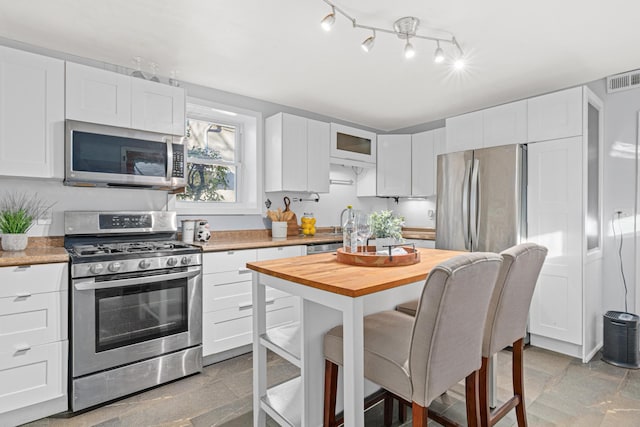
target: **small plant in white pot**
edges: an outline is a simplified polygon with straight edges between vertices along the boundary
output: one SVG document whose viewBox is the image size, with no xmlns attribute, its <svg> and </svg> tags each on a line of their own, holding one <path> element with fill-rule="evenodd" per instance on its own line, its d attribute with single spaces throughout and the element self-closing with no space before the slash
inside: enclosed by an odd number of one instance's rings
<svg viewBox="0 0 640 427">
<path fill-rule="evenodd" d="M 46 204 L 37 194 L 30 196 L 24 194 L 10 193 L 3 196 L 0 200 L 0 228 L 2 249 L 6 251 L 20 251 L 26 249 L 28 242 L 27 232 L 38 218 L 42 217 L 43 215 L 51 206 Z"/>
<path fill-rule="evenodd" d="M 396 216 L 389 210 L 383 210 L 378 212 L 373 212 L 370 217 L 371 234 L 375 237 L 376 249 L 378 251 L 388 251 L 388 246 L 398 244 L 403 242 L 402 233 L 402 227 L 404 224 L 404 218 Z"/>
</svg>

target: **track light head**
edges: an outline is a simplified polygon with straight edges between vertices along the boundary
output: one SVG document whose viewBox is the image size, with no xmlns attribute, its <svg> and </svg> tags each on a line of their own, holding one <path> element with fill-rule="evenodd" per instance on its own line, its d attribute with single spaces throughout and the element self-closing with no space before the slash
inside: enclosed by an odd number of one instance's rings
<svg viewBox="0 0 640 427">
<path fill-rule="evenodd" d="M 335 21 L 335 7 L 332 6 L 332 11 L 326 16 L 322 19 L 321 24 L 322 28 L 326 31 L 330 31 Z"/>
<path fill-rule="evenodd" d="M 405 44 L 404 53 L 406 59 L 410 59 L 414 57 L 415 55 L 415 50 L 409 40 L 409 37 L 407 37 L 406 46 Z"/>
<path fill-rule="evenodd" d="M 366 52 L 370 52 L 373 47 L 374 47 L 376 35 L 374 30 L 373 35 L 372 35 L 365 39 L 361 45 L 362 49 Z"/>
<path fill-rule="evenodd" d="M 464 59 L 461 57 L 460 57 L 455 60 L 453 65 L 456 70 L 462 70 L 465 66 L 466 65 Z"/>
<path fill-rule="evenodd" d="M 441 63 L 443 62 L 445 58 L 444 53 L 441 47 L 440 48 L 440 43 L 441 42 L 437 41 L 437 47 L 434 54 L 434 62 L 437 63 Z"/>
</svg>

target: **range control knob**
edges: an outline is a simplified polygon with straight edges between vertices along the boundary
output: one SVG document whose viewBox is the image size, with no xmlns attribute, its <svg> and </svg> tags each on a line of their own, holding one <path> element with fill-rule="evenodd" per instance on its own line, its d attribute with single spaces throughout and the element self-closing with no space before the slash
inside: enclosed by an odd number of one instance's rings
<svg viewBox="0 0 640 427">
<path fill-rule="evenodd" d="M 113 262 L 109 264 L 108 268 L 110 272 L 116 272 L 120 270 L 122 266 L 123 265 L 119 262 Z"/>
<path fill-rule="evenodd" d="M 139 266 L 141 269 L 145 269 L 149 267 L 150 267 L 151 263 L 149 260 L 144 259 L 139 262 Z"/>
<path fill-rule="evenodd" d="M 103 271 L 104 267 L 103 264 L 95 264 L 90 267 L 90 272 L 94 274 L 99 274 Z"/>
<path fill-rule="evenodd" d="M 167 259 L 167 265 L 172 267 L 177 265 L 178 261 L 177 258 L 174 258 L 172 257 Z"/>
<path fill-rule="evenodd" d="M 187 265 L 191 263 L 192 262 L 192 258 L 189 256 L 184 256 L 183 258 L 182 256 L 181 262 L 183 265 Z"/>
</svg>

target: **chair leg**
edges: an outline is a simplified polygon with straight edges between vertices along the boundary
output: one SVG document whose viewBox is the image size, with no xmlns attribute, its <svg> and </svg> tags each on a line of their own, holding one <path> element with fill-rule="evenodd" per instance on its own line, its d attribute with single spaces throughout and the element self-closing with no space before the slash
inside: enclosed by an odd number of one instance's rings
<svg viewBox="0 0 640 427">
<path fill-rule="evenodd" d="M 524 342 L 522 338 L 513 343 L 513 351 L 512 355 L 513 359 L 512 364 L 512 372 L 514 395 L 520 400 L 516 407 L 516 411 L 517 423 L 519 427 L 527 427 L 527 422 L 525 408 L 524 385 L 523 353 Z"/>
<path fill-rule="evenodd" d="M 415 427 L 427 427 L 428 418 L 428 407 L 424 407 L 414 402 L 412 404 L 412 413 L 413 417 L 412 426 Z"/>
<path fill-rule="evenodd" d="M 384 427 L 390 427 L 392 423 L 393 415 L 393 411 L 394 399 L 392 393 L 386 392 L 384 398 Z"/>
<path fill-rule="evenodd" d="M 491 414 L 488 391 L 489 374 L 488 369 L 489 358 L 482 357 L 482 363 L 479 374 L 479 400 L 480 418 L 480 422 L 482 427 L 490 427 L 490 418 Z"/>
<path fill-rule="evenodd" d="M 465 395 L 466 399 L 467 423 L 468 427 L 478 427 L 480 422 L 479 418 L 478 391 L 478 381 L 479 371 L 476 370 L 466 377 L 465 382 L 466 386 Z"/>
<path fill-rule="evenodd" d="M 398 415 L 399 421 L 400 423 L 404 423 L 406 419 L 407 415 L 407 406 L 403 402 L 399 400 L 398 403 L 399 403 L 398 408 Z"/>
<path fill-rule="evenodd" d="M 324 396 L 324 427 L 336 427 L 336 417 L 335 413 L 336 407 L 337 383 L 338 377 L 338 365 L 335 364 L 328 360 L 325 360 L 325 373 Z"/>
</svg>

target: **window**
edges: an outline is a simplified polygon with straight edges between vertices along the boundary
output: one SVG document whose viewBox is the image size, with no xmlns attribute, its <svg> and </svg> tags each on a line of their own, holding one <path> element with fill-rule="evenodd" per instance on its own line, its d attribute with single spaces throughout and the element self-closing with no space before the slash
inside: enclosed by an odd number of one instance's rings
<svg viewBox="0 0 640 427">
<path fill-rule="evenodd" d="M 184 141 L 187 146 L 187 186 L 184 193 L 170 199 L 169 208 L 177 211 L 181 214 L 260 214 L 258 199 L 262 191 L 260 176 L 262 172 L 260 157 L 261 153 L 259 141 L 262 136 L 262 117 L 261 113 L 223 105 L 200 99 L 187 98 L 187 117 L 186 135 Z M 176 207 L 171 206 L 172 200 Z"/>
</svg>

